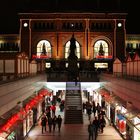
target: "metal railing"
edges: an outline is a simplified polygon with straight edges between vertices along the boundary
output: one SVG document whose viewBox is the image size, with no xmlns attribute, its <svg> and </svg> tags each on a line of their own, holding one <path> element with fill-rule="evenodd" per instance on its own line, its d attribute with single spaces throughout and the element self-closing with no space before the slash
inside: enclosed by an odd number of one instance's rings
<svg viewBox="0 0 140 140">
<path fill-rule="evenodd" d="M 47 79 L 50 83 L 50 81 L 54 82 L 52 81 L 63 82 L 67 82 L 68 80 L 68 75 L 67 71 L 49 71 L 51 72 L 47 72 Z M 94 71 L 80 71 L 79 74 L 79 80 L 82 82 L 99 82 L 99 73 L 98 73 Z"/>
</svg>

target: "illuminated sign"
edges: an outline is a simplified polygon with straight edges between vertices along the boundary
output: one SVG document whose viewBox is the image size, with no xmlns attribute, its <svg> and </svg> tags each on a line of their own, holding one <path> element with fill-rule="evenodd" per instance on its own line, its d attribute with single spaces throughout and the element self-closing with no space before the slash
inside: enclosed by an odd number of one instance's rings
<svg viewBox="0 0 140 140">
<path fill-rule="evenodd" d="M 95 64 L 95 68 L 108 68 L 108 63 L 95 63 L 94 66 Z"/>
<path fill-rule="evenodd" d="M 106 56 L 100 55 L 96 55 L 96 59 L 112 59 L 112 55 Z"/>
<path fill-rule="evenodd" d="M 32 55 L 32 59 L 47 59 L 52 58 L 50 56 L 46 55 Z"/>
<path fill-rule="evenodd" d="M 1 135 L 4 134 L 10 130 L 8 129 L 11 129 L 13 125 L 15 125 L 17 122 L 18 121 L 22 118 L 20 117 L 25 114 L 37 104 L 47 95 L 51 96 L 52 92 L 51 94 L 47 89 L 44 89 L 40 90 L 38 95 L 34 97 L 31 101 L 28 102 L 24 108 L 20 108 L 22 109 L 17 113 L 11 116 L 12 117 L 8 120 L 7 121 L 4 125 L 3 123 L 3 126 L 0 127 L 0 140 L 1 140 Z M 7 140 L 12 140 L 14 137 L 15 133 L 14 132 L 10 134 L 8 138 L 10 138 Z"/>
<path fill-rule="evenodd" d="M 46 63 L 46 68 L 50 68 L 51 67 L 51 63 Z"/>
</svg>

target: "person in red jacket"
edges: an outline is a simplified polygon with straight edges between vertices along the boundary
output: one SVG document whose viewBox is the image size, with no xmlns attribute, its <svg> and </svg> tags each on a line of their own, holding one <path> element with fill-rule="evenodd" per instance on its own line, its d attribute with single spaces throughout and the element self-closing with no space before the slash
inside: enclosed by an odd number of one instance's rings
<svg viewBox="0 0 140 140">
<path fill-rule="evenodd" d="M 54 104 L 51 106 L 52 113 L 52 117 L 56 116 L 55 115 L 56 107 Z"/>
</svg>

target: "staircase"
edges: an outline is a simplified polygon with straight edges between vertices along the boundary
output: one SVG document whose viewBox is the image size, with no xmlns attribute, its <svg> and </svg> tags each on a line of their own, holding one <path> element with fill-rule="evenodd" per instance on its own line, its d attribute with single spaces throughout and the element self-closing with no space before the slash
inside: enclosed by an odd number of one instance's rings
<svg viewBox="0 0 140 140">
<path fill-rule="evenodd" d="M 68 124 L 82 124 L 83 122 L 82 107 L 82 103 L 81 88 L 81 84 L 80 82 L 74 83 L 76 82 L 67 82 L 66 85 L 66 90 L 65 105 L 65 123 Z"/>
</svg>

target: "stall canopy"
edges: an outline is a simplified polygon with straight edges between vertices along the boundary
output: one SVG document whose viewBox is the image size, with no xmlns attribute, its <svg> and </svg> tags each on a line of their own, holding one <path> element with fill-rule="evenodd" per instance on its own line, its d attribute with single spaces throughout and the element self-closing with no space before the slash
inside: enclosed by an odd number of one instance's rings
<svg viewBox="0 0 140 140">
<path fill-rule="evenodd" d="M 15 113 L 14 111 L 13 114 L 3 122 L 4 123 L 0 125 L 0 140 L 3 140 L 10 134 L 11 130 L 10 132 L 11 128 L 13 130 L 17 123 L 23 119 L 23 115 L 24 117 L 30 109 L 31 109 L 39 103 L 46 95 L 50 95 L 51 93 L 45 88 L 44 90 L 44 88 L 40 90 L 36 96 L 32 96 L 34 97 L 28 99 L 25 106 L 20 108 L 18 111 L 17 109 Z M 2 117 L 5 118 L 5 116 Z"/>
<path fill-rule="evenodd" d="M 137 111 L 136 107 L 133 111 L 131 110 L 127 110 L 127 112 L 121 114 L 126 118 L 126 120 L 130 122 L 132 126 L 134 126 L 140 133 L 140 113 L 138 109 Z"/>
</svg>

